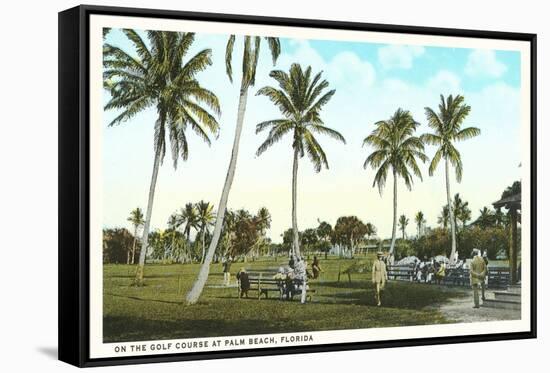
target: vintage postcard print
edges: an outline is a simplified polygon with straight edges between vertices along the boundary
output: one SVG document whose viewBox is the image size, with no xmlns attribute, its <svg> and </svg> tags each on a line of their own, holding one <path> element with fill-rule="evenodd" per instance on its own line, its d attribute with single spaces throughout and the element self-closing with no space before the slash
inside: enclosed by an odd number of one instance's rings
<svg viewBox="0 0 550 373">
<path fill-rule="evenodd" d="M 273 354 L 290 347 L 349 346 L 380 342 L 452 338 L 530 333 L 533 325 L 532 168 L 532 43 L 524 40 L 381 31 L 246 22 L 90 14 L 89 19 L 89 358 L 131 358 L 143 356 L 178 356 L 209 352 L 268 351 Z"/>
</svg>

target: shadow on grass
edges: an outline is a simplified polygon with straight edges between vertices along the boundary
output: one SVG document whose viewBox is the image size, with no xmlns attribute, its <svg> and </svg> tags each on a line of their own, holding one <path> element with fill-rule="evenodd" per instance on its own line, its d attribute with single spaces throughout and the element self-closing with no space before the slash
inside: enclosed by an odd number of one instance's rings
<svg viewBox="0 0 550 373">
<path fill-rule="evenodd" d="M 385 307 L 402 309 L 419 310 L 442 303 L 452 297 L 463 295 L 463 293 L 454 289 L 443 288 L 436 286 L 431 286 L 408 284 L 402 284 L 388 283 L 382 293 L 382 303 Z M 336 298 L 352 300 L 352 303 L 373 306 L 375 305 L 374 289 L 371 288 L 361 292 L 332 294 Z"/>
<path fill-rule="evenodd" d="M 353 281 L 353 278 L 351 284 L 347 279 L 344 281 L 329 281 L 321 282 L 323 281 L 315 282 L 310 282 L 311 287 L 328 287 L 344 289 L 364 289 L 373 285 L 368 281 Z"/>
<path fill-rule="evenodd" d="M 104 321 L 104 343 L 165 339 L 172 339 L 202 337 L 232 336 L 262 333 L 276 333 L 294 331 L 306 331 L 306 327 L 300 323 L 289 320 L 280 320 L 269 322 L 259 319 L 237 320 L 205 319 L 181 319 L 176 321 L 168 320 L 153 320 L 141 318 L 121 316 L 105 316 Z"/>
<path fill-rule="evenodd" d="M 154 302 L 168 304 L 183 305 L 183 301 L 179 302 L 173 301 L 164 300 L 149 298 L 143 298 L 134 296 L 126 295 L 122 295 L 110 293 L 104 293 L 104 295 L 107 295 L 115 297 L 146 302 Z"/>
</svg>

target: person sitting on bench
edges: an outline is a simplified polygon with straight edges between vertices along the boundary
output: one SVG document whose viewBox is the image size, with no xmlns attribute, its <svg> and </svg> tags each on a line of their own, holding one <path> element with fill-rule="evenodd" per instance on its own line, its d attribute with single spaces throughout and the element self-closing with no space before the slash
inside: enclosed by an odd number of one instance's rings
<svg viewBox="0 0 550 373">
<path fill-rule="evenodd" d="M 239 272 L 236 276 L 238 281 L 240 282 L 240 288 L 241 294 L 240 292 L 241 299 L 244 295 L 247 299 L 248 297 L 248 292 L 250 289 L 250 283 L 249 276 L 245 269 L 241 268 Z"/>
</svg>

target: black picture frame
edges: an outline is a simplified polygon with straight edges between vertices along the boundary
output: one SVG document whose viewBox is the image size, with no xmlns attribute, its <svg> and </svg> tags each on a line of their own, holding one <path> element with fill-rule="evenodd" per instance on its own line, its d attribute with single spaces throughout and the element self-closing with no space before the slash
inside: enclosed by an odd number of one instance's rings
<svg viewBox="0 0 550 373">
<path fill-rule="evenodd" d="M 536 338 L 537 322 L 537 261 L 536 257 L 537 201 L 536 103 L 537 91 L 536 78 L 537 38 L 536 34 L 377 24 L 335 21 L 283 18 L 146 9 L 82 5 L 59 13 L 59 68 L 58 72 L 59 90 L 59 259 L 59 360 L 81 367 L 241 357 L 380 348 Z M 531 272 L 531 320 L 530 331 L 525 332 L 429 338 L 292 347 L 283 347 L 226 351 L 93 359 L 89 359 L 89 230 L 88 226 L 89 190 L 89 101 L 88 97 L 89 77 L 89 17 L 96 14 L 104 15 L 225 22 L 296 27 L 351 30 L 442 36 L 528 41 L 531 47 L 530 68 L 531 174 L 531 221 L 530 244 L 532 265 Z"/>
</svg>

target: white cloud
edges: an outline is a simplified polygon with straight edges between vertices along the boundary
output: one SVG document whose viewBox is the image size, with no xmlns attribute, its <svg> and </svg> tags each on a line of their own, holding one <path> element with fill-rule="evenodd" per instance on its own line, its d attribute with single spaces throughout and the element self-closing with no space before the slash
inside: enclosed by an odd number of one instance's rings
<svg viewBox="0 0 550 373">
<path fill-rule="evenodd" d="M 490 50 L 473 50 L 468 57 L 465 69 L 465 73 L 471 76 L 480 76 L 484 75 L 496 78 L 501 76 L 507 69 L 506 65 L 498 60 L 494 51 Z"/>
<path fill-rule="evenodd" d="M 427 83 L 427 88 L 433 91 L 438 92 L 445 95 L 452 94 L 457 94 L 460 89 L 460 78 L 455 74 L 449 71 L 445 70 L 440 70 L 436 75 L 429 79 Z"/>
<path fill-rule="evenodd" d="M 294 53 L 290 53 L 282 54 L 276 68 L 287 69 L 294 62 L 301 61 L 302 66 L 311 65 L 313 72 L 324 71 L 323 77 L 328 80 L 332 87 L 339 89 L 347 89 L 359 85 L 369 87 L 374 84 L 376 75 L 373 65 L 369 62 L 361 59 L 358 55 L 352 52 L 343 52 L 336 55 L 329 61 L 325 61 L 321 55 L 305 40 L 296 40 L 293 44 L 298 46 Z"/>
<path fill-rule="evenodd" d="M 424 48 L 420 46 L 396 45 L 388 45 L 378 49 L 378 59 L 384 69 L 391 69 L 395 68 L 402 69 L 408 69 L 412 68 L 413 62 L 414 59 L 424 54 Z"/>
</svg>

